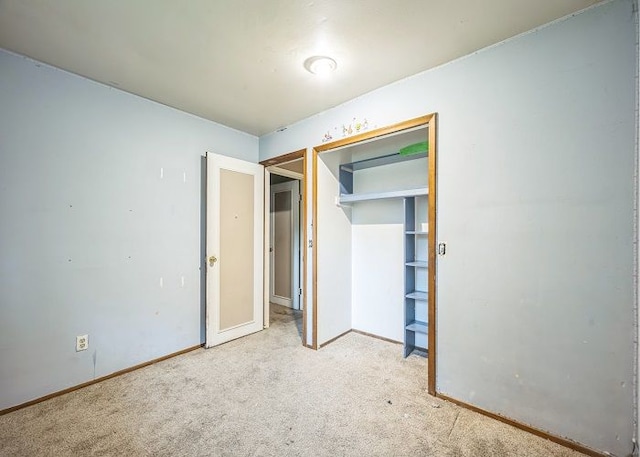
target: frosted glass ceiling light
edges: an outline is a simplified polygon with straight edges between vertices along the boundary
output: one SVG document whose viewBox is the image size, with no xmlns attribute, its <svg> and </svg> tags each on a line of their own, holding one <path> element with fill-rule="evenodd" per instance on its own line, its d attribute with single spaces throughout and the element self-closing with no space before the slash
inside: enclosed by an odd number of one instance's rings
<svg viewBox="0 0 640 457">
<path fill-rule="evenodd" d="M 325 56 L 313 56 L 308 58 L 304 62 L 304 66 L 306 70 L 313 74 L 320 76 L 325 76 L 333 72 L 337 68 L 337 64 L 335 60 L 329 57 Z"/>
</svg>

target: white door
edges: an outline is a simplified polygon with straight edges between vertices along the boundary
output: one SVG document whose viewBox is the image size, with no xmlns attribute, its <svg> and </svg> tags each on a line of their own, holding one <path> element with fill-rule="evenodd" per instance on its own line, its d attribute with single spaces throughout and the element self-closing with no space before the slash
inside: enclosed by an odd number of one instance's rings
<svg viewBox="0 0 640 457">
<path fill-rule="evenodd" d="M 264 173 L 261 165 L 207 152 L 207 210 L 206 347 L 210 347 L 259 331 L 263 329 L 263 217 Z"/>
<path fill-rule="evenodd" d="M 300 200 L 299 181 L 294 180 L 272 185 L 270 191 L 271 195 L 270 204 L 271 219 L 270 232 L 270 302 L 296 309 L 300 309 L 300 242 L 299 209 Z"/>
</svg>

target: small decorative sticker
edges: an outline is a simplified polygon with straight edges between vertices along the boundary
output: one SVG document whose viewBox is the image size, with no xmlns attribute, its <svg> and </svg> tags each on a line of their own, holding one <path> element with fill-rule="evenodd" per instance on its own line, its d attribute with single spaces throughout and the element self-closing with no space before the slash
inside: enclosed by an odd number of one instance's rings
<svg viewBox="0 0 640 457">
<path fill-rule="evenodd" d="M 361 118 L 353 117 L 350 123 L 346 124 L 342 124 L 340 129 L 337 127 L 327 130 L 322 139 L 323 143 L 333 140 L 334 136 L 336 136 L 341 129 L 342 134 L 342 138 L 361 133 L 369 129 L 369 121 L 365 118 Z M 332 129 L 335 133 L 333 134 L 331 133 Z"/>
</svg>

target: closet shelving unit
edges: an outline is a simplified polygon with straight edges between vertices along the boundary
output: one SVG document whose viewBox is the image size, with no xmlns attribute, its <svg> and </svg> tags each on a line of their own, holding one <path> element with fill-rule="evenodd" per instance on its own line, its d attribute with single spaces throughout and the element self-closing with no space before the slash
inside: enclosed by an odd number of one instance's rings
<svg viewBox="0 0 640 457">
<path fill-rule="evenodd" d="M 404 342 L 403 353 L 405 358 L 416 350 L 416 354 L 427 355 L 427 324 L 426 319 L 427 297 L 427 284 L 426 275 L 420 275 L 419 270 L 427 268 L 427 261 L 418 256 L 419 237 L 425 238 L 425 247 L 428 232 L 419 230 L 419 223 L 417 218 L 419 201 L 427 201 L 418 197 L 429 195 L 427 186 L 406 189 L 361 193 L 354 193 L 354 176 L 357 171 L 375 167 L 380 167 L 401 162 L 424 159 L 428 156 L 426 152 L 407 155 L 395 153 L 339 165 L 339 180 L 340 190 L 337 204 L 346 205 L 364 201 L 395 198 L 400 198 L 404 200 L 404 279 L 405 286 L 404 297 Z M 424 346 L 417 344 L 417 341 L 424 341 Z M 425 335 L 421 339 L 419 335 Z M 424 253 L 426 259 L 426 249 Z"/>
<path fill-rule="evenodd" d="M 419 200 L 415 197 L 406 197 L 404 201 L 404 215 L 405 283 L 404 323 L 405 323 L 404 338 L 404 357 L 408 356 L 415 351 L 420 354 L 428 349 L 417 344 L 420 339 L 419 335 L 423 335 L 425 343 L 427 334 L 426 307 L 428 298 L 426 280 L 426 275 L 420 276 L 419 270 L 428 268 L 426 260 L 418 259 L 419 251 L 418 247 L 420 238 L 424 238 L 428 235 L 427 231 L 418 230 L 419 224 L 417 218 Z"/>
</svg>

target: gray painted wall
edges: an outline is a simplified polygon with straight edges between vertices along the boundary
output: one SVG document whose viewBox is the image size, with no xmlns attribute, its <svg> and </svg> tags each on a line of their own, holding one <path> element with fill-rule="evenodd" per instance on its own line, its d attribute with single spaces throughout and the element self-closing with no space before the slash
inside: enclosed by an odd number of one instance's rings
<svg viewBox="0 0 640 457">
<path fill-rule="evenodd" d="M 437 391 L 455 398 L 614 455 L 626 455 L 632 451 L 634 336 L 634 216 L 636 28 L 632 0 L 613 0 L 474 54 L 375 91 L 293 125 L 286 130 L 260 137 L 260 160 L 319 143 L 327 130 L 340 137 L 342 124 L 348 124 L 353 117 L 366 118 L 371 126 L 382 126 L 438 111 L 438 240 L 448 242 L 448 255 L 438 258 Z"/>
<path fill-rule="evenodd" d="M 257 138 L 6 52 L 0 53 L 0 410 L 203 342 L 203 301 L 200 264 L 203 257 L 201 163 L 206 150 L 255 162 L 258 156 Z M 90 349 L 75 353 L 75 336 L 88 333 Z"/>
</svg>

